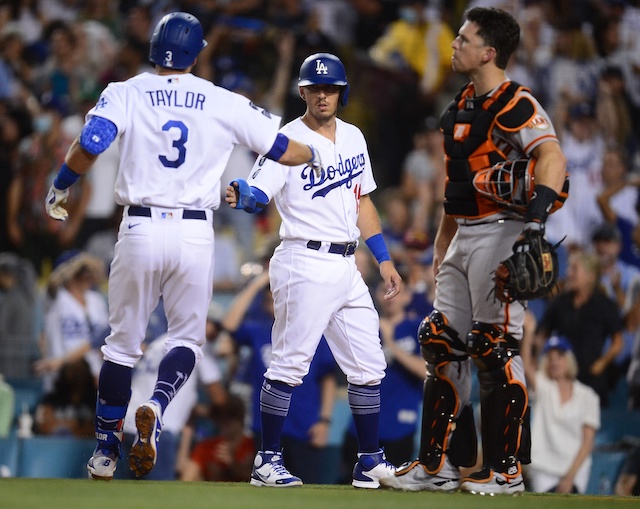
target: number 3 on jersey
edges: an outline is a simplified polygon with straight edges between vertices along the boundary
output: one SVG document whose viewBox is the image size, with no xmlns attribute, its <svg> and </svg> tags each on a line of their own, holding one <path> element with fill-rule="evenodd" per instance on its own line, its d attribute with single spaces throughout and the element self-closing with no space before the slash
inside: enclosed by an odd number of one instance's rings
<svg viewBox="0 0 640 509">
<path fill-rule="evenodd" d="M 173 140 L 172 146 L 177 149 L 177 158 L 173 159 L 170 159 L 164 155 L 159 155 L 158 157 L 161 163 L 166 167 L 173 168 L 177 168 L 185 162 L 186 156 L 186 151 L 185 144 L 188 139 L 188 129 L 182 121 L 170 120 L 162 126 L 162 131 L 170 131 L 175 128 L 179 130 L 180 135 L 179 138 Z"/>
</svg>

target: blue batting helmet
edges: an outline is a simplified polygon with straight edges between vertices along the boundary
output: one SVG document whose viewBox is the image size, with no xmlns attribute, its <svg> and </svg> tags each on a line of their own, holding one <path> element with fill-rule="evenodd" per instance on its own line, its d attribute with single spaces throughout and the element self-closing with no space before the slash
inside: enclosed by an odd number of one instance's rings
<svg viewBox="0 0 640 509">
<path fill-rule="evenodd" d="M 344 66 L 338 57 L 329 53 L 316 53 L 306 58 L 301 65 L 300 69 L 298 85 L 303 86 L 318 84 L 328 84 L 338 85 L 342 87 L 340 95 L 340 105 L 346 106 L 348 98 L 349 87 Z"/>
<path fill-rule="evenodd" d="M 163 67 L 175 69 L 185 69 L 192 65 L 200 52 L 207 44 L 203 37 L 203 30 L 201 24 L 195 16 L 182 12 L 176 12 L 165 15 L 157 24 L 151 37 L 149 59 L 153 63 Z"/>
</svg>

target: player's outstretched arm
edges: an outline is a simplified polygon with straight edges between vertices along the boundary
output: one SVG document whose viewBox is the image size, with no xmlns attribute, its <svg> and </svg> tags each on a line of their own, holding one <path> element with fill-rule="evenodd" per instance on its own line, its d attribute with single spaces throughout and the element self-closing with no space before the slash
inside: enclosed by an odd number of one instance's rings
<svg viewBox="0 0 640 509">
<path fill-rule="evenodd" d="M 313 168 L 317 175 L 321 175 L 323 168 L 319 153 L 312 145 L 304 144 L 290 138 L 279 132 L 273 145 L 269 151 L 265 156 L 270 159 L 287 166 L 295 166 L 303 164 L 307 164 Z"/>
</svg>

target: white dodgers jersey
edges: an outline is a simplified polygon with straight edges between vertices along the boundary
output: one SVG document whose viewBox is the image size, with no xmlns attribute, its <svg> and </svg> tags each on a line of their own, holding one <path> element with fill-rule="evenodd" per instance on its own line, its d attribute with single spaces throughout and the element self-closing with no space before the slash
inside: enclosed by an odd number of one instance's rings
<svg viewBox="0 0 640 509">
<path fill-rule="evenodd" d="M 289 137 L 314 146 L 319 152 L 324 170 L 319 177 L 309 165 L 302 165 L 290 168 L 262 157 L 257 160 L 248 179 L 248 183 L 264 191 L 269 199 L 274 199 L 281 218 L 280 237 L 284 239 L 311 240 L 338 242 L 356 241 L 361 235 L 356 225 L 359 211 L 360 197 L 368 194 L 376 188 L 365 138 L 359 128 L 336 118 L 336 143 L 309 129 L 299 118 L 282 127 L 281 132 Z"/>
<path fill-rule="evenodd" d="M 117 204 L 197 209 L 217 209 L 220 203 L 220 179 L 234 145 L 242 144 L 261 154 L 267 153 L 274 143 L 281 119 L 256 106 L 245 97 L 216 86 L 210 82 L 190 74 L 158 75 L 150 73 L 143 73 L 124 82 L 112 83 L 104 90 L 97 103 L 87 114 L 87 119 L 94 115 L 106 118 L 116 125 L 119 137 L 120 163 L 115 185 L 115 197 Z"/>
</svg>

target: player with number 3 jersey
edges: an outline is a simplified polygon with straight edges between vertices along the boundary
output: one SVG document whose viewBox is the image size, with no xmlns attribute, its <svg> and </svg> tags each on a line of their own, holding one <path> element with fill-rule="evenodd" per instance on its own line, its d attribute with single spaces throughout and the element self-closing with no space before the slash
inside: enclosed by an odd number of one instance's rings
<svg viewBox="0 0 640 509">
<path fill-rule="evenodd" d="M 45 201 L 47 211 L 54 219 L 65 220 L 68 212 L 62 207 L 72 184 L 89 169 L 98 156 L 114 141 L 120 145 L 120 163 L 115 185 L 115 200 L 125 207 L 109 277 L 110 332 L 102 349 L 104 361 L 99 377 L 96 422 L 97 447 L 87 466 L 90 475 L 96 479 L 112 479 L 119 456 L 123 423 L 130 397 L 132 369 L 143 353 L 141 348 L 150 315 L 162 295 L 168 323 L 167 340 L 154 392 L 135 412 L 138 435 L 130 453 L 129 466 L 139 478 L 148 474 L 155 464 L 163 412 L 190 375 L 196 362 L 202 357 L 207 313 L 212 296 L 214 241 L 212 217 L 220 202 L 219 181 L 234 145 L 242 144 L 285 165 L 306 165 L 322 169 L 315 148 L 289 139 L 278 131 L 280 120 L 243 97 L 190 74 L 199 53 L 207 45 L 200 22 L 190 14 L 178 12 L 166 15 L 158 23 L 151 38 L 149 59 L 155 66 L 155 73 L 145 72 L 124 82 L 110 84 L 103 92 L 94 108 L 89 111 L 82 133 L 72 144 Z"/>
</svg>

